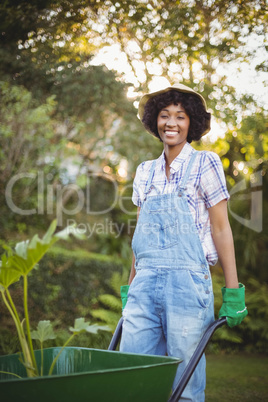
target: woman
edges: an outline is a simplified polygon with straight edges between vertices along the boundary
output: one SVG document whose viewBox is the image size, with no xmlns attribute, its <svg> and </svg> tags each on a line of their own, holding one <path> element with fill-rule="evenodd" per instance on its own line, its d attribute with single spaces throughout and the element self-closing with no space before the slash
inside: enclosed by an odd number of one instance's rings
<svg viewBox="0 0 268 402">
<path fill-rule="evenodd" d="M 222 267 L 226 285 L 223 289 L 223 304 L 219 316 L 227 316 L 228 326 L 238 325 L 247 314 L 244 298 L 245 290 L 244 286 L 238 282 L 232 234 L 227 215 L 227 201 L 229 197 L 220 158 L 215 153 L 206 151 L 198 152 L 189 144 L 193 141 L 197 141 L 209 131 L 211 117 L 206 108 L 206 103 L 203 97 L 192 89 L 181 84 L 176 84 L 162 90 L 143 96 L 139 105 L 139 115 L 147 131 L 160 139 L 163 144 L 163 152 L 158 159 L 145 162 L 138 166 L 133 187 L 133 202 L 138 208 L 138 220 L 132 243 L 133 253 L 133 261 L 129 281 L 129 290 L 123 287 L 122 292 L 128 291 L 127 303 L 123 311 L 124 322 L 120 350 L 126 352 L 175 356 L 184 359 L 179 366 L 174 385 L 178 380 L 207 327 L 214 319 L 214 307 L 213 292 L 209 265 L 215 265 L 218 258 Z M 203 355 L 182 396 L 182 400 L 204 402 L 205 378 L 205 358 Z"/>
</svg>

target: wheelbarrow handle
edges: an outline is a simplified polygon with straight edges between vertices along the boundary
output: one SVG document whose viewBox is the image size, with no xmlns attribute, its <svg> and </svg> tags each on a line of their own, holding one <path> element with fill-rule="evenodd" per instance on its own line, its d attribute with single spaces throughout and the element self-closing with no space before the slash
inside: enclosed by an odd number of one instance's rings
<svg viewBox="0 0 268 402">
<path fill-rule="evenodd" d="M 174 390 L 168 402 L 176 402 L 180 399 L 181 395 L 185 388 L 192 375 L 204 352 L 207 345 L 215 331 L 220 327 L 227 323 L 227 319 L 224 317 L 214 321 L 206 330 L 202 337 L 184 371 L 177 386 Z M 110 343 L 108 350 L 115 350 L 119 342 L 121 335 L 122 331 L 123 317 L 121 317 L 118 323 Z"/>
<path fill-rule="evenodd" d="M 196 348 L 182 375 L 178 384 L 177 385 L 168 401 L 169 402 L 174 402 L 179 401 L 180 398 L 193 373 L 203 354 L 207 345 L 216 329 L 217 329 L 227 323 L 226 317 L 223 317 L 214 321 L 207 329 L 204 334 Z"/>
<path fill-rule="evenodd" d="M 108 348 L 108 350 L 115 350 L 119 342 L 122 332 L 123 317 L 122 316 L 119 320 L 112 338 Z"/>
</svg>

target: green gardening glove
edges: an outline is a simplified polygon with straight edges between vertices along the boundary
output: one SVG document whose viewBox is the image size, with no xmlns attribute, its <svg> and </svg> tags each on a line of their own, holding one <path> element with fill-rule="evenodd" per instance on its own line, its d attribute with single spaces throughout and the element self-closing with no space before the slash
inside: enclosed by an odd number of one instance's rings
<svg viewBox="0 0 268 402">
<path fill-rule="evenodd" d="M 219 313 L 219 317 L 226 317 L 228 326 L 232 328 L 233 327 L 240 324 L 245 317 L 246 317 L 248 313 L 247 308 L 245 305 L 245 286 L 239 282 L 239 288 L 228 288 L 224 287 L 220 290 L 222 290 L 223 303 Z"/>
<path fill-rule="evenodd" d="M 123 285 L 125 286 L 121 286 L 120 290 L 122 303 L 122 310 L 123 310 L 127 302 L 128 291 L 129 289 L 129 285 Z"/>
</svg>

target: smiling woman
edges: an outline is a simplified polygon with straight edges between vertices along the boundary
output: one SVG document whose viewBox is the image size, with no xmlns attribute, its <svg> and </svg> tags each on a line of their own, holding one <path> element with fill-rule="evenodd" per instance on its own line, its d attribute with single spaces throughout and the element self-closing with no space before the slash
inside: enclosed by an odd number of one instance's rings
<svg viewBox="0 0 268 402">
<path fill-rule="evenodd" d="M 226 288 L 223 288 L 223 305 L 220 312 L 220 317 L 227 317 L 228 325 L 232 327 L 240 323 L 247 314 L 244 298 L 245 289 L 243 285 L 238 283 L 232 236 L 227 213 L 227 200 L 229 196 L 220 159 L 216 153 L 204 151 L 198 152 L 188 143 L 199 140 L 210 128 L 210 114 L 206 109 L 206 102 L 202 96 L 190 88 L 178 83 L 162 90 L 144 95 L 139 104 L 139 115 L 146 129 L 163 142 L 163 151 L 158 159 L 144 162 L 138 166 L 133 186 L 133 202 L 138 208 L 137 226 L 132 240 L 133 258 L 129 281 L 128 299 L 123 311 L 123 327 L 120 350 L 126 352 L 176 356 L 182 358 L 183 362 L 178 369 L 174 383 L 175 387 L 198 342 L 207 328 L 214 321 L 214 310 L 213 289 L 209 265 L 215 265 L 218 257 L 224 272 Z M 203 355 L 182 396 L 182 400 L 203 402 L 205 385 L 205 358 Z"/>
</svg>

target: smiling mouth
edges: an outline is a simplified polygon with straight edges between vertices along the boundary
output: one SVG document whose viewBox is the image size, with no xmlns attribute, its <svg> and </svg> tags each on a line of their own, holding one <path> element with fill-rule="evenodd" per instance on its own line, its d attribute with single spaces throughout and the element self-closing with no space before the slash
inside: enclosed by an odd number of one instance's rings
<svg viewBox="0 0 268 402">
<path fill-rule="evenodd" d="M 174 136 L 179 133 L 176 131 L 165 131 L 165 134 L 169 136 Z"/>
</svg>

